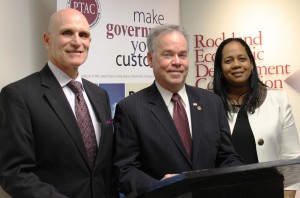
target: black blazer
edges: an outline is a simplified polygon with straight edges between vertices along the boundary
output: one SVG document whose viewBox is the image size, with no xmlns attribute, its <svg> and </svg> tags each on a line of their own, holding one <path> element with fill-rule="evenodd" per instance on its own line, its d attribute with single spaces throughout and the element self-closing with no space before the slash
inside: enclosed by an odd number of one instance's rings
<svg viewBox="0 0 300 198">
<path fill-rule="evenodd" d="M 186 90 L 188 95 L 191 114 L 193 141 L 193 156 L 191 162 L 188 157 L 174 123 L 165 103 L 155 84 L 124 99 L 117 105 L 114 119 L 115 139 L 115 154 L 114 163 L 119 180 L 119 190 L 127 194 L 161 179 L 166 174 L 180 173 L 186 171 L 238 165 L 242 165 L 240 157 L 236 154 L 232 145 L 230 131 L 221 100 L 214 94 L 206 90 L 186 85 Z"/>
<path fill-rule="evenodd" d="M 0 157 L 1 185 L 12 197 L 21 198 L 60 198 L 64 197 L 79 198 L 90 198 L 111 197 L 112 182 L 111 177 L 113 130 L 112 124 L 109 121 L 111 117 L 109 98 L 107 92 L 96 85 L 88 81 L 83 79 L 83 85 L 94 109 L 98 120 L 101 124 L 101 137 L 94 169 L 90 169 L 87 156 L 79 128 L 77 124 L 76 119 L 61 87 L 53 74 L 47 65 L 41 71 L 33 74 L 17 82 L 11 84 L 3 88 L 0 97 L 1 104 L 5 116 L 1 116 L 0 121 L 1 125 L 0 140 Z"/>
</svg>

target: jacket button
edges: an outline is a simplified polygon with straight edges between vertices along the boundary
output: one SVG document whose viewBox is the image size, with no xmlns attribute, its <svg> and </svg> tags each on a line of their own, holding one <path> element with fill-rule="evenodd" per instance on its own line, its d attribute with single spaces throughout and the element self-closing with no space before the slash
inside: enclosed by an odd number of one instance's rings
<svg viewBox="0 0 300 198">
<path fill-rule="evenodd" d="M 262 146 L 264 144 L 264 140 L 263 139 L 259 139 L 258 141 L 258 145 Z"/>
</svg>

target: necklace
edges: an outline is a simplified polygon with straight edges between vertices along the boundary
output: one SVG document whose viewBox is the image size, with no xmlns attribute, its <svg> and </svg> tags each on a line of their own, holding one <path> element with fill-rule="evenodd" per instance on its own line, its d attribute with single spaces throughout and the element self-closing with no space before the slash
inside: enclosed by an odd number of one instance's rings
<svg viewBox="0 0 300 198">
<path fill-rule="evenodd" d="M 249 92 L 247 91 L 239 95 L 229 94 L 227 94 L 227 97 L 230 104 L 236 106 L 240 106 L 242 105 L 245 94 Z"/>
</svg>

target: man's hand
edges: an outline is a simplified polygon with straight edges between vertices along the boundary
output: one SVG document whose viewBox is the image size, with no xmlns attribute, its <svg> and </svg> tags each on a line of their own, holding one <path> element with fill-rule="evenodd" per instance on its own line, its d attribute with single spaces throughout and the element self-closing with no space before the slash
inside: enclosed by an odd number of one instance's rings
<svg viewBox="0 0 300 198">
<path fill-rule="evenodd" d="M 179 174 L 168 174 L 164 175 L 164 177 L 160 180 L 162 180 L 175 176 Z"/>
</svg>

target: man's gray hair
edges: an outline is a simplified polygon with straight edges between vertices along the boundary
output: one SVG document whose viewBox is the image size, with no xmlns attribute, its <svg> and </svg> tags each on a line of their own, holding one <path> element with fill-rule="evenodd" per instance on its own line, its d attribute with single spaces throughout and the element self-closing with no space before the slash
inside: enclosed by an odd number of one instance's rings
<svg viewBox="0 0 300 198">
<path fill-rule="evenodd" d="M 152 52 L 151 53 L 155 51 L 155 41 L 158 36 L 162 33 L 167 33 L 178 32 L 184 36 L 187 42 L 187 48 L 189 51 L 189 36 L 187 32 L 182 26 L 170 24 L 163 24 L 165 25 L 160 25 L 153 28 L 151 30 L 147 37 L 147 44 L 148 52 Z"/>
</svg>

